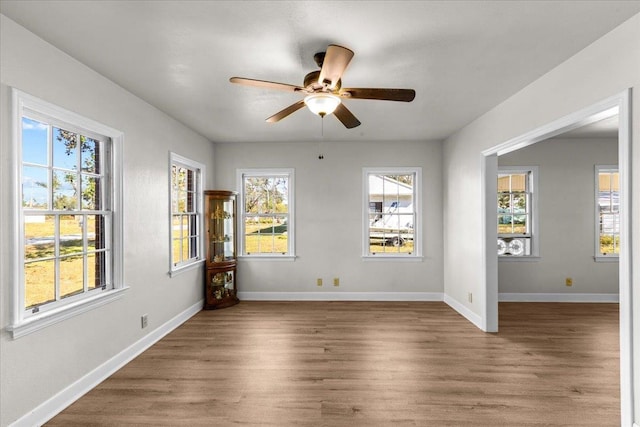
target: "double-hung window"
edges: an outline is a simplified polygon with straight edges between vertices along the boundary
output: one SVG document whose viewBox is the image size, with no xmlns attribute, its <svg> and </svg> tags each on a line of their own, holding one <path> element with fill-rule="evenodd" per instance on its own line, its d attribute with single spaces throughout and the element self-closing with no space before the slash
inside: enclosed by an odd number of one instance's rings
<svg viewBox="0 0 640 427">
<path fill-rule="evenodd" d="M 617 259 L 619 255 L 620 245 L 620 197 L 619 174 L 617 166 L 606 166 L 596 165 L 595 170 L 596 181 L 595 186 L 596 191 L 595 200 L 596 247 L 595 249 L 596 259 Z"/>
<path fill-rule="evenodd" d="M 521 167 L 515 168 L 499 167 L 497 183 L 497 230 L 498 236 L 497 247 L 498 255 L 502 257 L 519 257 L 537 255 L 537 236 L 536 217 L 537 213 L 534 207 L 537 173 L 537 167 Z"/>
<path fill-rule="evenodd" d="M 241 257 L 295 257 L 294 242 L 294 169 L 244 169 L 238 171 L 238 182 L 240 197 L 239 209 L 240 211 L 238 228 L 240 232 L 239 244 Z"/>
<path fill-rule="evenodd" d="M 121 159 L 119 159 L 122 133 L 18 91 L 14 89 L 15 163 L 19 187 L 15 190 L 17 214 L 17 253 L 15 257 L 13 322 L 10 329 L 15 337 L 83 310 L 91 303 L 103 302 L 122 288 L 121 211 Z"/>
<path fill-rule="evenodd" d="M 363 168 L 364 201 L 363 208 L 363 257 L 393 257 L 416 258 L 421 256 L 420 223 L 421 207 L 420 200 L 421 168 Z"/>
<path fill-rule="evenodd" d="M 202 212 L 203 200 L 203 191 L 202 186 L 204 171 L 204 165 L 170 152 L 170 194 L 171 218 L 170 222 L 171 256 L 170 273 L 174 273 L 203 261 L 203 245 L 202 228 L 203 216 Z"/>
</svg>

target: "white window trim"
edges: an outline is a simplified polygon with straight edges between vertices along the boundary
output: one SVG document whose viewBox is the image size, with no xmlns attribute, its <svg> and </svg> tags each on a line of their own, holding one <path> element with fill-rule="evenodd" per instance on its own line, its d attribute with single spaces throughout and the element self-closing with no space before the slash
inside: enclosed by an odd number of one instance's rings
<svg viewBox="0 0 640 427">
<path fill-rule="evenodd" d="M 594 262 L 619 262 L 619 254 L 612 254 L 604 255 L 600 253 L 600 241 L 599 218 L 599 208 L 598 204 L 599 190 L 599 172 L 607 170 L 614 170 L 619 172 L 619 165 L 595 165 L 594 170 L 594 237 Z"/>
<path fill-rule="evenodd" d="M 386 261 L 422 261 L 423 257 L 422 247 L 423 249 L 422 218 L 423 215 L 421 191 L 422 192 L 422 167 L 364 167 L 362 170 L 362 181 L 363 185 L 362 196 L 362 257 L 364 261 L 371 261 L 375 260 Z M 368 203 L 369 187 L 369 174 L 391 175 L 415 174 L 414 193 L 414 198 L 413 202 L 416 214 L 414 220 L 414 248 L 413 253 L 378 253 L 374 255 L 369 253 L 369 207 Z"/>
<path fill-rule="evenodd" d="M 8 238 L 18 250 L 8 254 L 9 259 L 11 288 L 11 322 L 6 328 L 15 339 L 77 315 L 120 298 L 128 288 L 124 283 L 124 273 L 123 200 L 124 194 L 122 163 L 124 135 L 122 132 L 13 88 L 12 89 L 12 131 L 10 152 L 8 156 L 11 160 L 10 173 L 14 184 L 6 187 L 10 194 L 9 198 L 13 207 L 10 212 L 11 226 Z M 20 168 L 22 144 L 21 124 L 23 113 L 28 110 L 46 115 L 107 137 L 111 139 L 111 161 L 110 168 L 111 190 L 112 230 L 113 238 L 111 250 L 112 263 L 111 276 L 112 288 L 96 293 L 89 293 L 83 298 L 71 298 L 67 304 L 58 305 L 50 309 L 44 308 L 38 313 L 27 315 L 23 308 L 25 295 L 23 283 L 24 273 L 23 263 L 24 250 L 21 232 L 24 226 L 23 219 L 19 212 L 22 202 L 19 187 L 22 172 Z"/>
<path fill-rule="evenodd" d="M 204 194 L 203 184 L 205 180 L 206 169 L 205 165 L 170 151 L 168 172 L 169 172 L 168 182 L 169 190 L 168 194 L 169 200 L 169 276 L 173 277 L 183 272 L 197 267 L 205 262 L 204 249 L 204 203 L 203 192 Z M 198 247 L 198 256 L 194 259 L 182 263 L 178 265 L 174 265 L 172 260 L 173 256 L 172 211 L 172 188 L 171 169 L 174 164 L 185 166 L 196 171 L 196 207 L 199 238 L 197 243 Z"/>
<path fill-rule="evenodd" d="M 236 169 L 236 175 L 237 187 L 239 196 L 238 203 L 237 227 L 238 231 L 238 260 L 272 260 L 295 261 L 296 257 L 295 246 L 295 168 L 251 168 L 249 169 Z M 288 216 L 287 235 L 288 251 L 285 255 L 272 253 L 266 254 L 244 254 L 244 176 L 286 176 L 289 178 L 288 187 Z"/>
<path fill-rule="evenodd" d="M 539 212 L 538 205 L 539 195 L 538 176 L 539 170 L 538 166 L 498 166 L 498 174 L 513 174 L 526 172 L 530 173 L 531 213 L 531 237 L 530 237 L 532 249 L 530 255 L 518 256 L 502 256 L 498 255 L 499 262 L 527 262 L 538 261 L 541 259 L 539 249 L 540 236 L 539 221 Z"/>
</svg>

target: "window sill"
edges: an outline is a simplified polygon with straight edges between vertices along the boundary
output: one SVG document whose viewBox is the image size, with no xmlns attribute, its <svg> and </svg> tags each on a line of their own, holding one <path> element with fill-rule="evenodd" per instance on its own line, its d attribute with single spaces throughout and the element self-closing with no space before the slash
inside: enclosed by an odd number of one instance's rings
<svg viewBox="0 0 640 427">
<path fill-rule="evenodd" d="M 378 261 L 389 262 L 387 261 L 396 262 L 421 262 L 425 259 L 423 256 L 411 255 L 413 256 L 391 255 L 385 255 L 380 254 L 376 255 L 363 255 L 362 260 L 366 262 L 374 261 Z"/>
<path fill-rule="evenodd" d="M 541 256 L 498 256 L 499 263 L 500 262 L 537 262 L 541 260 Z"/>
<path fill-rule="evenodd" d="M 19 324 L 11 325 L 6 328 L 12 334 L 12 338 L 16 339 L 78 315 L 121 298 L 129 287 L 122 287 L 124 288 L 115 289 L 105 292 L 93 297 L 87 298 L 65 306 L 37 315 L 30 317 Z"/>
<path fill-rule="evenodd" d="M 174 277 L 184 272 L 194 269 L 198 267 L 206 261 L 202 259 L 189 264 L 174 268 L 168 273 L 170 277 Z"/>
<path fill-rule="evenodd" d="M 243 261 L 241 262 L 250 261 L 287 261 L 291 262 L 295 261 L 297 257 L 294 255 L 244 255 L 238 257 L 238 261 Z"/>
<path fill-rule="evenodd" d="M 619 256 L 595 256 L 594 259 L 595 262 L 611 263 L 615 263 L 619 262 Z"/>
</svg>

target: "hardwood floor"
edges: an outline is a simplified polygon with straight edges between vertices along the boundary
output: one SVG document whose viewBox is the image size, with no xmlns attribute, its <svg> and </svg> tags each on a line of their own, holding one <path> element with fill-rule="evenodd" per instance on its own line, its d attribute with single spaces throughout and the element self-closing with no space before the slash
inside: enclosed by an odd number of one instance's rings
<svg viewBox="0 0 640 427">
<path fill-rule="evenodd" d="M 500 303 L 500 333 L 486 335 L 443 303 L 313 302 L 246 302 L 220 311 L 202 311 L 50 421 L 49 426 L 189 425 L 194 426 L 260 425 L 269 426 L 620 426 L 618 308 L 617 304 Z"/>
</svg>

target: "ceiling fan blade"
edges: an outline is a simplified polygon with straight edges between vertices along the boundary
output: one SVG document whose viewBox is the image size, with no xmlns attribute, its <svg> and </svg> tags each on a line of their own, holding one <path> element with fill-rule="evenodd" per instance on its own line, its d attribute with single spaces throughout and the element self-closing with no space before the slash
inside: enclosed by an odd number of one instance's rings
<svg viewBox="0 0 640 427">
<path fill-rule="evenodd" d="M 326 52 L 318 81 L 321 84 L 327 81 L 330 85 L 330 89 L 334 89 L 354 55 L 354 52 L 344 47 L 336 45 L 329 45 Z"/>
<path fill-rule="evenodd" d="M 304 107 L 305 105 L 303 100 L 301 100 L 289 106 L 281 111 L 266 119 L 266 121 L 270 123 L 274 123 L 279 121 L 291 114 Z"/>
<path fill-rule="evenodd" d="M 346 128 L 350 129 L 358 126 L 362 123 L 351 113 L 351 111 L 346 108 L 343 103 L 340 103 L 336 109 L 333 113 L 342 123 Z"/>
<path fill-rule="evenodd" d="M 372 88 L 345 88 L 340 90 L 340 95 L 355 99 L 366 99 L 381 100 L 396 101 L 411 102 L 415 97 L 415 90 L 411 89 L 394 89 Z"/>
<path fill-rule="evenodd" d="M 287 84 L 268 81 L 238 77 L 232 77 L 229 82 L 233 83 L 245 85 L 270 89 L 274 89 L 288 91 L 290 92 L 305 91 L 305 89 L 299 86 Z"/>
</svg>

